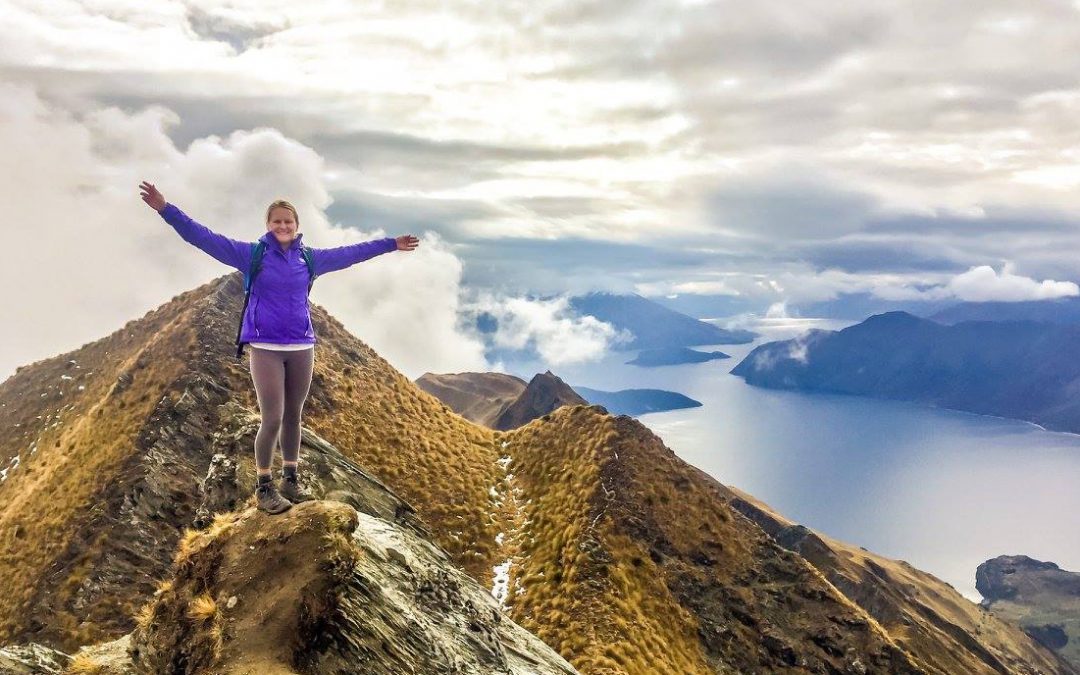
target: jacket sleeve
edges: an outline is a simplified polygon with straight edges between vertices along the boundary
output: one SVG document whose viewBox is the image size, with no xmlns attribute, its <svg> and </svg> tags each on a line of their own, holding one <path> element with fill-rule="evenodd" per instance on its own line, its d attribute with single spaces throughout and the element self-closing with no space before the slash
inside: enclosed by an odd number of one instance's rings
<svg viewBox="0 0 1080 675">
<path fill-rule="evenodd" d="M 316 274 L 320 275 L 326 273 L 343 269 L 381 254 L 397 250 L 396 240 L 392 237 L 332 248 L 323 249 L 311 248 Z"/>
<path fill-rule="evenodd" d="M 172 203 L 167 203 L 160 213 L 161 217 L 174 228 L 183 239 L 223 263 L 241 271 L 246 271 L 250 260 L 252 244 L 232 239 L 214 232 L 191 218 Z"/>
</svg>

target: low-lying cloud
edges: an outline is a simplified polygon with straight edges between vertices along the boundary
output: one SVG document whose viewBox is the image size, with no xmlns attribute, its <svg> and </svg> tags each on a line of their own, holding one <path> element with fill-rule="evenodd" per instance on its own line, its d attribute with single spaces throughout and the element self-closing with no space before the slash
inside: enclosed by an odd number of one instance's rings
<svg viewBox="0 0 1080 675">
<path fill-rule="evenodd" d="M 964 272 L 956 275 L 943 284 L 919 288 L 903 286 L 878 288 L 873 292 L 879 297 L 890 300 L 932 300 L 953 299 L 974 302 L 999 301 L 1011 302 L 1049 299 L 1080 295 L 1080 287 L 1072 281 L 1040 280 L 1017 274 L 1013 264 L 1005 263 L 999 273 L 988 265 L 975 266 Z"/>
</svg>

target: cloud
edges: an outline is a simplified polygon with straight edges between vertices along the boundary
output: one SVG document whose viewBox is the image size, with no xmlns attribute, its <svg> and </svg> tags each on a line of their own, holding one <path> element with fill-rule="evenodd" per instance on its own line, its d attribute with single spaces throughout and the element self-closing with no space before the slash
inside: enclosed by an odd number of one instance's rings
<svg viewBox="0 0 1080 675">
<path fill-rule="evenodd" d="M 1000 273 L 986 265 L 974 267 L 952 279 L 946 288 L 958 299 L 969 301 L 1009 301 L 1038 300 L 1080 295 L 1080 288 L 1073 282 L 1046 280 L 1039 281 L 1013 273 L 1014 265 L 1006 263 Z"/>
<path fill-rule="evenodd" d="M 1012 263 L 1005 263 L 999 273 L 988 265 L 975 266 L 964 272 L 956 275 L 943 284 L 919 287 L 899 286 L 884 286 L 873 290 L 876 296 L 890 300 L 937 300 L 953 298 L 958 300 L 975 302 L 996 301 L 1010 302 L 1048 299 L 1080 295 L 1080 288 L 1075 282 L 1047 280 L 1040 281 L 1014 273 L 1015 267 Z"/>
<path fill-rule="evenodd" d="M 545 363 L 555 366 L 596 360 L 603 356 L 612 344 L 633 337 L 591 316 L 578 316 L 570 309 L 567 297 L 540 299 L 524 297 L 510 297 L 482 292 L 469 304 L 468 310 L 471 315 L 486 315 L 495 321 L 497 328 L 490 337 L 492 344 L 499 349 L 525 352 L 535 351 Z"/>
<path fill-rule="evenodd" d="M 769 306 L 765 314 L 765 318 L 773 319 L 790 318 L 788 313 L 787 302 L 776 302 Z"/>
<path fill-rule="evenodd" d="M 95 120 L 86 177 L 101 179 L 100 160 L 140 156 L 146 170 L 201 151 L 211 164 L 219 146 L 226 163 L 240 143 L 265 142 L 265 130 L 276 129 L 315 180 L 291 175 L 311 197 L 312 213 L 370 230 L 437 232 L 439 246 L 462 262 L 461 284 L 497 288 L 512 294 L 647 289 L 702 295 L 729 290 L 764 303 L 869 291 L 924 297 L 961 270 L 1008 257 L 1035 279 L 1077 279 L 1080 268 L 1072 252 L 1080 248 L 1077 114 L 1080 23 L 1069 3 L 845 2 L 825 0 L 812 6 L 768 1 L 737 7 L 731 2 L 534 2 L 527 9 L 405 0 L 395 3 L 268 0 L 256 3 L 102 1 L 93 3 L 16 3 L 0 14 L 0 79 L 34 87 L 43 105 L 68 111 L 77 126 Z M 176 184 L 204 215 L 225 227 L 257 206 L 228 175 L 210 172 L 229 186 L 226 192 L 191 175 Z M 90 193 L 72 179 L 67 198 Z M 36 166 L 65 177 L 67 166 Z M 250 180 L 254 167 L 231 164 Z"/>
<path fill-rule="evenodd" d="M 12 256 L 0 273 L 0 283 L 9 289 L 3 319 L 9 340 L 0 360 L 0 376 L 6 378 L 19 365 L 67 351 L 109 333 L 180 293 L 229 270 L 187 243 L 139 198 L 138 183 L 144 179 L 154 182 L 167 198 L 204 225 L 235 239 L 254 241 L 264 232 L 265 207 L 273 198 L 285 196 L 298 207 L 306 243 L 323 248 L 386 235 L 382 230 L 362 231 L 328 221 L 323 212 L 331 200 L 323 181 L 323 160 L 316 151 L 271 129 L 258 129 L 196 140 L 182 153 L 168 139 L 164 129 L 178 121 L 173 112 L 155 106 L 130 114 L 111 107 L 76 114 L 46 102 L 30 87 L 0 83 L 0 143 L 5 149 L 0 195 L 5 207 L 8 243 L 24 255 Z M 428 370 L 481 369 L 486 366 L 480 339 L 457 326 L 462 264 L 439 237 L 427 233 L 417 252 L 389 254 L 319 279 L 311 297 L 410 376 Z"/>
<path fill-rule="evenodd" d="M 819 168 L 797 163 L 783 163 L 777 166 L 760 166 L 749 174 L 733 174 L 721 183 L 709 197 L 708 208 L 712 222 L 721 230 L 763 241 L 795 239 L 828 239 L 860 230 L 877 208 L 876 200 L 871 195 L 840 187 L 841 181 L 830 177 Z"/>
</svg>

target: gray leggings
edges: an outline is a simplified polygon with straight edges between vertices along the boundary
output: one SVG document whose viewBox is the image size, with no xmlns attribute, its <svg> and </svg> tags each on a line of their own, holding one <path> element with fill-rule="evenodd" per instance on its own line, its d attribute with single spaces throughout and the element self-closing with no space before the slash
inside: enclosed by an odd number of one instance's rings
<svg viewBox="0 0 1080 675">
<path fill-rule="evenodd" d="M 261 424 L 255 439 L 256 468 L 266 470 L 271 467 L 275 443 L 280 435 L 280 445 L 284 461 L 298 461 L 301 433 L 301 414 L 309 389 L 312 377 L 314 348 L 286 351 L 279 351 L 250 347 L 250 371 L 255 387 L 261 415 Z"/>
</svg>

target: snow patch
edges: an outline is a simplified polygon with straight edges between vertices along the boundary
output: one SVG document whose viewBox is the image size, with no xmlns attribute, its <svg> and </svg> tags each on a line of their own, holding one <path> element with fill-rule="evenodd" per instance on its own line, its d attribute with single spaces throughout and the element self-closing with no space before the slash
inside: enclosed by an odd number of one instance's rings
<svg viewBox="0 0 1080 675">
<path fill-rule="evenodd" d="M 6 481 L 9 472 L 15 470 L 19 465 L 21 461 L 20 455 L 17 455 L 9 461 L 10 466 L 0 470 L 0 482 Z"/>
<path fill-rule="evenodd" d="M 505 603 L 508 593 L 510 575 L 509 573 L 512 562 L 511 559 L 506 559 L 504 562 L 493 567 L 494 577 L 491 594 L 497 601 L 502 609 L 507 610 L 510 608 Z"/>
</svg>

